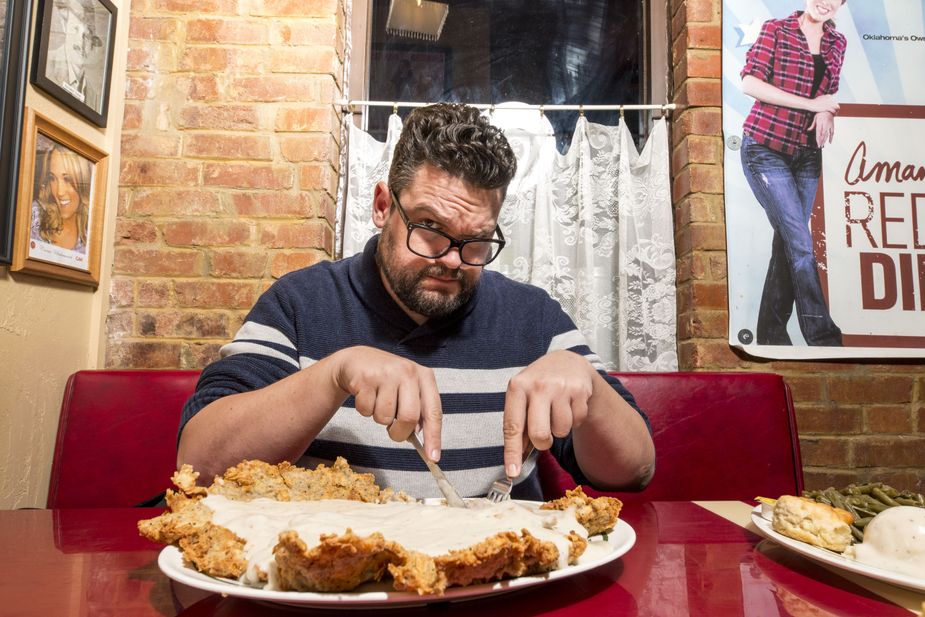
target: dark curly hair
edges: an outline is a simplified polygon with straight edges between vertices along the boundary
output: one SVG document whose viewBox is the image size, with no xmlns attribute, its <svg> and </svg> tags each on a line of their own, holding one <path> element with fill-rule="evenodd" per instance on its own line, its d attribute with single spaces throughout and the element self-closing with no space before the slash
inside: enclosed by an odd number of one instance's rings
<svg viewBox="0 0 925 617">
<path fill-rule="evenodd" d="M 474 107 L 459 104 L 440 103 L 415 109 L 407 118 L 394 152 L 388 179 L 389 186 L 397 194 L 410 184 L 418 168 L 426 162 L 476 187 L 486 189 L 502 188 L 502 199 L 516 171 L 516 158 L 507 140 L 500 129 L 491 125 Z"/>
</svg>

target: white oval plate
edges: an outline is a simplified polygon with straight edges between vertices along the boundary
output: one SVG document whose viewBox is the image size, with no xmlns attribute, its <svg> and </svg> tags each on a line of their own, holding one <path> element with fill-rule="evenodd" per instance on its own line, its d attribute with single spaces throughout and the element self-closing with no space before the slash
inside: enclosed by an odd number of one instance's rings
<svg viewBox="0 0 925 617">
<path fill-rule="evenodd" d="M 636 535 L 631 526 L 620 519 L 606 541 L 599 535 L 588 541 L 607 550 L 594 552 L 595 556 L 591 557 L 588 550 L 574 565 L 542 574 L 468 586 L 448 588 L 442 596 L 434 595 L 421 596 L 414 592 L 396 591 L 391 587 L 391 582 L 367 583 L 350 592 L 330 593 L 275 591 L 246 586 L 235 581 L 208 576 L 183 563 L 182 555 L 178 548 L 171 546 L 165 547 L 159 555 L 158 566 L 164 574 L 175 581 L 194 588 L 235 597 L 276 603 L 333 608 L 359 608 L 392 607 L 474 599 L 542 584 L 569 577 L 598 567 L 615 560 L 630 550 L 636 541 Z"/>
<path fill-rule="evenodd" d="M 761 506 L 756 506 L 751 513 L 752 521 L 757 528 L 760 535 L 802 555 L 814 561 L 866 576 L 912 590 L 919 591 L 925 591 L 925 579 L 886 570 L 845 557 L 838 553 L 817 547 L 785 536 L 775 531 L 771 526 L 771 522 L 761 516 Z"/>
</svg>

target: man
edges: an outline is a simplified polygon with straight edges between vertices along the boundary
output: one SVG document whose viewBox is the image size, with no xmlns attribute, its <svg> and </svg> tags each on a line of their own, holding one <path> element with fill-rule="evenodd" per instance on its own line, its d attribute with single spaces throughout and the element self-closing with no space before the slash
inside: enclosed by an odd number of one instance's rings
<svg viewBox="0 0 925 617">
<path fill-rule="evenodd" d="M 549 449 L 576 480 L 603 489 L 631 489 L 645 486 L 654 468 L 654 449 L 647 423 L 621 385 L 590 362 L 596 359 L 562 308 L 543 291 L 482 269 L 504 246 L 497 220 L 506 190 L 517 164 L 505 137 L 469 106 L 439 104 L 415 110 L 408 118 L 394 154 L 388 181 L 375 186 L 372 220 L 383 232 L 369 241 L 362 255 L 316 265 L 284 276 L 263 295 L 220 360 L 206 368 L 184 411 L 177 463 L 192 463 L 206 480 L 244 458 L 311 464 L 341 455 L 357 468 L 375 473 L 379 484 L 404 490 L 417 497 L 438 495 L 436 485 L 406 439 L 420 424 L 428 457 L 437 461 L 463 496 L 483 495 L 503 473 L 518 477 L 527 438 L 540 450 Z M 532 473 L 513 488 L 514 497 L 541 499 L 537 473 Z"/>
<path fill-rule="evenodd" d="M 82 4 L 80 0 L 55 0 L 55 10 L 62 24 L 64 41 L 60 46 L 49 50 L 46 65 L 46 76 L 73 96 L 96 111 L 100 111 L 100 93 L 98 85 L 87 79 L 86 66 L 92 48 L 101 45 L 101 41 L 93 34 L 94 20 L 93 9 Z"/>
</svg>

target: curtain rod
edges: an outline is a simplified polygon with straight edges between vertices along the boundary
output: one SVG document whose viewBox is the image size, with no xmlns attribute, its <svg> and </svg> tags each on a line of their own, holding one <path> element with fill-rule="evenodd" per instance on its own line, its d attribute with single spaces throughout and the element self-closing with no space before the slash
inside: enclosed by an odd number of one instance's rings
<svg viewBox="0 0 925 617">
<path fill-rule="evenodd" d="M 589 111 L 613 111 L 656 110 L 668 111 L 678 109 L 678 105 L 674 103 L 666 104 L 627 104 L 623 105 L 611 104 L 553 104 L 545 105 L 519 104 L 504 104 L 503 109 L 529 109 L 541 111 L 563 111 L 567 110 L 580 112 Z M 394 113 L 401 107 L 423 107 L 434 103 L 354 100 L 340 100 L 335 103 L 340 105 L 345 113 L 354 113 L 354 107 L 392 107 Z M 499 107 L 495 104 L 466 104 L 472 107 L 492 110 Z"/>
</svg>

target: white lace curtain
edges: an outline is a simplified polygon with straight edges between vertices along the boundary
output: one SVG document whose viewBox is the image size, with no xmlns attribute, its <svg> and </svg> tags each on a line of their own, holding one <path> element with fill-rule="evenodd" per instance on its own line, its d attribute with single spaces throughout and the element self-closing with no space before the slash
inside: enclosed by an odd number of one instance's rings
<svg viewBox="0 0 925 617">
<path fill-rule="evenodd" d="M 670 194 L 668 137 L 665 119 L 657 120 L 641 154 L 623 120 L 616 128 L 588 122 L 583 116 L 578 119 L 570 147 L 565 155 L 558 154 L 552 124 L 537 111 L 508 109 L 498 105 L 490 116 L 492 123 L 503 129 L 518 159 L 518 171 L 509 188 L 499 222 L 508 243 L 491 267 L 514 279 L 540 286 L 557 299 L 586 337 L 590 345 L 609 369 L 625 371 L 677 371 L 676 336 L 675 262 Z M 401 118 L 391 115 L 386 142 L 382 144 L 349 122 L 348 171 L 340 234 L 343 257 L 360 252 L 368 239 L 378 231 L 371 221 L 372 192 L 377 181 L 386 179 L 393 149 L 401 131 Z"/>
</svg>

